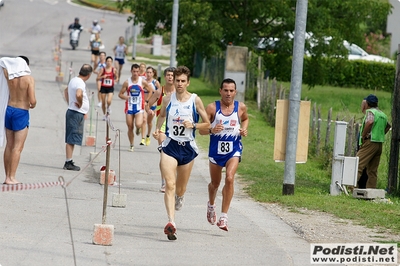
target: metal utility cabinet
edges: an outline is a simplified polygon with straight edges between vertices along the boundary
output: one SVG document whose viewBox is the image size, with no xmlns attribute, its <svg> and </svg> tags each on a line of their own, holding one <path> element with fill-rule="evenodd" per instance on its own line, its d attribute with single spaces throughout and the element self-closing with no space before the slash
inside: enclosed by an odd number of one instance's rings
<svg viewBox="0 0 400 266">
<path fill-rule="evenodd" d="M 330 189 L 330 195 L 340 195 L 343 189 L 343 185 L 356 186 L 357 182 L 358 167 L 359 157 L 348 157 L 344 156 L 345 150 L 346 136 L 347 126 L 347 122 L 341 121 L 335 121 L 335 127 L 334 144 L 333 151 L 332 174 Z"/>
</svg>

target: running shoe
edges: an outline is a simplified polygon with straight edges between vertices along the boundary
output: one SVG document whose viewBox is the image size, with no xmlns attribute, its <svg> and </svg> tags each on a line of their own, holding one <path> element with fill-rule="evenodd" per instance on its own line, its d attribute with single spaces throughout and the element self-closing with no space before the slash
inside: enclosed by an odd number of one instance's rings
<svg viewBox="0 0 400 266">
<path fill-rule="evenodd" d="M 99 107 L 102 107 L 102 102 L 100 102 L 96 105 Z"/>
<path fill-rule="evenodd" d="M 164 229 L 164 232 L 167 236 L 168 240 L 175 240 L 177 239 L 176 232 L 176 227 L 174 222 L 168 222 Z"/>
<path fill-rule="evenodd" d="M 165 184 L 163 184 L 160 189 L 160 192 L 165 193 Z"/>
<path fill-rule="evenodd" d="M 148 146 L 150 145 L 150 137 L 146 137 L 145 143 L 147 147 Z"/>
<path fill-rule="evenodd" d="M 140 143 L 140 145 L 145 145 L 145 139 L 143 137 Z"/>
<path fill-rule="evenodd" d="M 227 221 L 227 217 L 220 217 L 219 221 L 217 222 L 217 226 L 221 229 L 225 231 L 228 231 Z"/>
<path fill-rule="evenodd" d="M 132 144 L 129 149 L 130 152 L 134 152 L 134 146 Z"/>
<path fill-rule="evenodd" d="M 179 209 L 180 211 L 182 207 L 184 202 L 184 195 L 180 197 L 176 195 L 175 196 L 175 210 L 179 211 Z"/>
<path fill-rule="evenodd" d="M 141 130 L 141 129 L 137 127 L 136 130 L 135 134 L 136 132 L 136 135 L 139 135 Z"/>
<path fill-rule="evenodd" d="M 214 225 L 217 219 L 217 216 L 215 211 L 216 205 L 211 205 L 211 207 L 208 201 L 207 214 L 207 218 L 208 222 L 212 225 Z"/>
</svg>

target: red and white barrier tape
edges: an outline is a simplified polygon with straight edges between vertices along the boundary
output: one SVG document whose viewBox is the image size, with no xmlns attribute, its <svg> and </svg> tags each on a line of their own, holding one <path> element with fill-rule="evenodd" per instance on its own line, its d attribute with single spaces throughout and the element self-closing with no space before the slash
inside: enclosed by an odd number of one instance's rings
<svg viewBox="0 0 400 266">
<path fill-rule="evenodd" d="M 110 140 L 108 140 L 105 145 L 102 146 L 102 150 L 99 152 L 97 154 L 81 171 L 67 183 L 65 182 L 63 177 L 61 175 L 59 178 L 60 181 L 56 182 L 46 182 L 27 184 L 22 183 L 9 185 L 7 184 L 1 184 L 0 187 L 0 192 L 17 191 L 28 190 L 33 189 L 37 189 L 49 187 L 62 186 L 65 188 L 71 184 L 73 180 L 83 173 L 86 168 L 98 157 L 101 152 L 105 152 L 107 147 L 107 146 L 116 145 Z M 118 134 L 117 132 L 116 137 L 117 139 Z"/>
<path fill-rule="evenodd" d="M 1 184 L 0 187 L 0 192 L 15 191 L 35 189 L 50 187 L 61 186 L 65 185 L 64 184 L 64 182 L 59 181 L 57 182 L 44 182 L 38 183 L 26 184 L 22 183 L 9 185 L 5 184 Z"/>
</svg>

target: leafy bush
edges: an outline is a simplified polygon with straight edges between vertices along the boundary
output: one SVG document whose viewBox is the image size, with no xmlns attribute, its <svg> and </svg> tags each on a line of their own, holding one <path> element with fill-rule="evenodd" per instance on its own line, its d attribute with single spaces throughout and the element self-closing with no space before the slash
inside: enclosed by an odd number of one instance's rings
<svg viewBox="0 0 400 266">
<path fill-rule="evenodd" d="M 347 60 L 339 58 L 322 58 L 304 57 L 304 67 L 303 83 L 313 87 L 316 85 L 327 85 L 343 87 L 352 87 L 377 90 L 390 92 L 394 89 L 395 73 L 396 69 L 394 64 L 357 60 Z M 275 77 L 281 81 L 290 81 L 291 76 L 292 58 L 282 57 L 276 54 L 267 54 L 263 56 L 265 68 L 270 71 L 270 76 Z"/>
</svg>

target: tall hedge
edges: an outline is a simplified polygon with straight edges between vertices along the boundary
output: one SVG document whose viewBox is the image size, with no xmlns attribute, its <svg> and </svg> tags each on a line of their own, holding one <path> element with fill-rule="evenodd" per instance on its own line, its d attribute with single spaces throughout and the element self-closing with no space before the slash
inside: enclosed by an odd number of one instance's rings
<svg viewBox="0 0 400 266">
<path fill-rule="evenodd" d="M 394 85 L 396 68 L 395 64 L 374 62 L 362 60 L 348 60 L 340 58 L 327 58 L 305 57 L 303 71 L 303 83 L 313 86 L 318 85 L 327 85 L 345 87 L 351 87 L 380 90 L 389 92 L 393 91 Z M 292 58 L 285 57 L 281 57 L 277 54 L 267 54 L 263 56 L 265 68 L 270 71 L 270 76 L 282 81 L 291 81 L 291 76 Z"/>
</svg>

